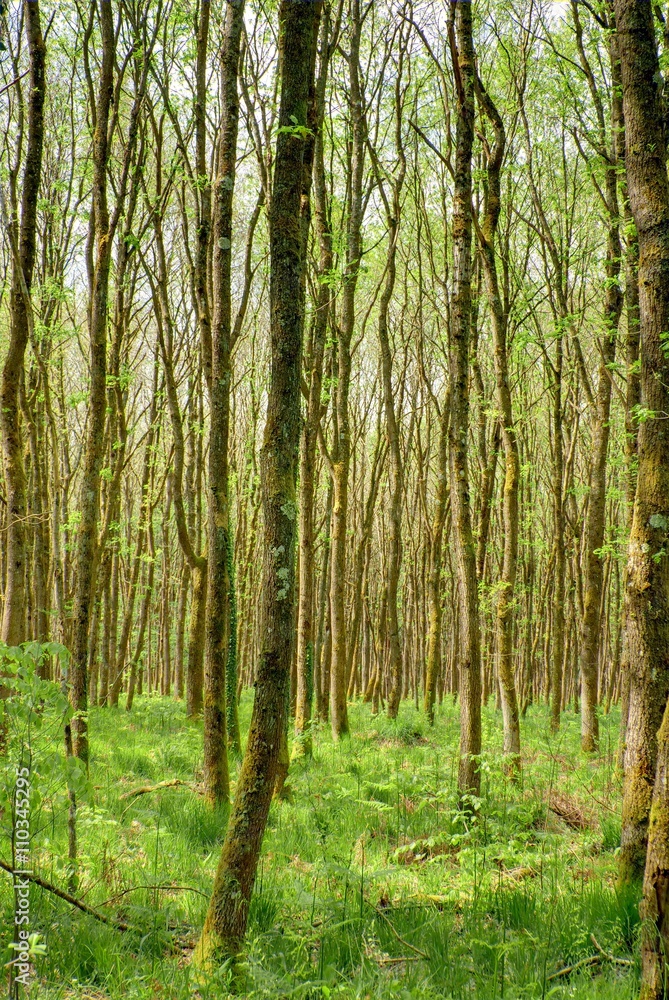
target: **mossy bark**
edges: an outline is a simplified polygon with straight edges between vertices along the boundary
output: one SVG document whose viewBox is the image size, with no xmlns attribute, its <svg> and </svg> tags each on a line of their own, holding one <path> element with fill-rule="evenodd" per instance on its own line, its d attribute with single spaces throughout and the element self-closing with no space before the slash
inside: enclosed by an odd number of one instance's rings
<svg viewBox="0 0 669 1000">
<path fill-rule="evenodd" d="M 349 43 L 347 56 L 351 137 L 349 166 L 350 188 L 346 236 L 346 260 L 343 286 L 340 293 L 341 308 L 337 330 L 337 381 L 335 402 L 336 422 L 332 469 L 333 489 L 331 568 L 331 628 L 332 656 L 330 676 L 330 718 L 333 738 L 337 740 L 349 732 L 347 697 L 348 636 L 345 609 L 345 588 L 349 523 L 348 518 L 348 494 L 351 451 L 349 401 L 351 373 L 351 344 L 355 323 L 355 301 L 362 251 L 361 233 L 363 213 L 363 195 L 365 152 L 365 133 L 360 75 L 360 52 L 362 17 L 360 0 L 350 0 Z"/>
<path fill-rule="evenodd" d="M 624 881 L 641 875 L 646 855 L 649 818 L 658 751 L 657 737 L 669 693 L 669 426 L 669 360 L 663 340 L 669 327 L 669 196 L 659 68 L 651 0 L 615 0 L 617 40 L 621 71 L 626 144 L 625 161 L 629 200 L 638 236 L 639 256 L 638 273 L 641 370 L 641 420 L 638 436 L 638 478 L 628 553 L 625 617 L 626 646 L 630 667 L 630 700 L 626 739 L 620 874 Z"/>
<path fill-rule="evenodd" d="M 316 451 L 319 426 L 322 414 L 322 388 L 324 352 L 331 305 L 332 291 L 326 279 L 333 266 L 332 236 L 328 210 L 322 128 L 325 97 L 332 40 L 329 13 L 325 10 L 322 29 L 322 52 L 319 67 L 313 117 L 314 138 L 313 177 L 314 226 L 319 248 L 319 275 L 321 279 L 305 355 L 305 368 L 309 386 L 304 426 L 300 443 L 299 584 L 297 637 L 297 661 L 294 756 L 311 755 L 312 745 L 310 732 L 314 686 L 314 652 L 315 638 L 314 615 L 314 587 L 315 569 L 314 546 L 314 510 Z"/>
<path fill-rule="evenodd" d="M 591 424 L 591 459 L 588 502 L 585 529 L 583 608 L 579 646 L 579 664 L 581 679 L 581 735 L 582 749 L 586 754 L 597 750 L 599 743 L 598 700 L 598 666 L 600 643 L 603 576 L 603 547 L 606 518 L 606 470 L 609 440 L 612 385 L 611 368 L 615 359 L 617 336 L 623 301 L 620 279 L 622 253 L 619 222 L 618 185 L 619 136 L 622 128 L 622 102 L 619 86 L 619 68 L 614 35 L 609 42 L 614 87 L 612 97 L 610 140 L 607 135 L 604 105 L 585 49 L 578 6 L 574 3 L 572 7 L 579 58 L 590 89 L 597 120 L 597 151 L 607 165 L 605 180 L 602 190 L 607 215 L 606 276 L 603 316 L 603 333 L 599 340 L 600 360 L 596 393 L 593 400 Z"/>
<path fill-rule="evenodd" d="M 655 780 L 649 819 L 647 856 L 646 860 L 642 903 L 639 910 L 642 920 L 642 983 L 640 1000 L 666 1000 L 669 995 L 669 752 L 669 701 L 658 736 L 658 750 Z"/>
<path fill-rule="evenodd" d="M 239 113 L 238 72 L 244 13 L 244 0 L 234 0 L 227 5 L 220 55 L 222 114 L 218 146 L 218 169 L 213 188 L 212 236 L 213 310 L 211 329 L 211 377 L 208 383 L 210 403 L 210 435 L 208 491 L 208 579 L 206 617 L 206 648 L 204 686 L 204 774 L 205 796 L 212 805 L 229 800 L 227 747 L 226 679 L 230 642 L 231 543 L 228 492 L 230 399 L 232 332 L 231 283 L 232 265 L 233 205 Z"/>
<path fill-rule="evenodd" d="M 515 588 L 517 571 L 520 462 L 508 367 L 508 344 L 507 340 L 509 308 L 508 294 L 501 292 L 497 268 L 496 242 L 501 204 L 500 176 L 506 147 L 506 136 L 502 120 L 494 103 L 483 86 L 481 79 L 477 79 L 478 99 L 491 125 L 494 138 L 486 159 L 487 187 L 482 224 L 479 228 L 479 240 L 492 321 L 497 404 L 504 448 L 505 467 L 502 508 L 503 512 L 504 540 L 502 570 L 496 612 L 499 690 L 502 709 L 505 764 L 511 776 L 517 777 L 521 768 L 519 708 L 515 681 L 513 640 Z"/>
<path fill-rule="evenodd" d="M 107 321 L 109 280 L 113 234 L 111 230 L 107 193 L 107 173 L 109 154 L 109 124 L 114 96 L 114 65 L 116 44 L 112 3 L 102 3 L 99 7 L 102 46 L 99 83 L 95 112 L 95 129 L 93 147 L 93 183 L 90 239 L 95 242 L 95 259 L 91 279 L 89 315 L 89 392 L 87 433 L 84 451 L 80 498 L 80 520 L 77 532 L 76 575 L 70 697 L 75 714 L 73 721 L 74 753 L 88 764 L 87 706 L 87 687 L 89 627 L 97 565 L 97 531 L 101 468 L 103 458 L 107 392 Z"/>
<path fill-rule="evenodd" d="M 30 298 L 36 253 L 37 208 L 41 177 L 44 128 L 45 74 L 46 49 L 41 29 L 39 2 L 25 4 L 25 23 L 30 60 L 27 143 L 21 197 L 20 221 L 15 217 L 8 221 L 11 250 L 11 277 L 9 321 L 9 341 L 0 383 L 0 420 L 2 435 L 7 515 L 6 554 L 7 565 L 2 626 L 2 640 L 10 645 L 16 645 L 29 638 L 26 632 L 26 566 L 28 555 L 26 532 L 27 501 L 26 492 L 26 477 L 23 458 L 24 447 L 20 411 L 20 396 L 24 378 L 24 358 L 32 327 L 32 306 Z M 17 177 L 13 176 L 11 187 L 15 192 Z M 19 206 L 11 205 L 15 213 Z"/>
<path fill-rule="evenodd" d="M 457 112 L 454 197 L 452 222 L 453 240 L 453 289 L 451 301 L 450 346 L 450 392 L 451 406 L 450 439 L 451 493 L 453 513 L 453 528 L 456 541 L 460 600 L 460 757 L 458 785 L 461 794 L 479 794 L 480 776 L 477 758 L 481 751 L 481 678 L 480 637 L 476 551 L 472 527 L 467 454 L 469 429 L 469 356 L 472 308 L 471 289 L 472 210 L 472 154 L 475 110 L 474 91 L 475 58 L 473 44 L 471 3 L 452 4 L 453 21 L 449 26 L 453 66 L 457 84 Z"/>
<path fill-rule="evenodd" d="M 294 638 L 295 560 L 297 525 L 296 488 L 300 431 L 300 389 L 303 324 L 303 296 L 304 241 L 302 237 L 301 215 L 304 192 L 302 169 L 308 136 L 306 129 L 309 96 L 312 91 L 321 4 L 282 0 L 279 13 L 280 37 L 281 98 L 270 217 L 270 274 L 271 372 L 261 466 L 264 519 L 264 546 L 262 600 L 262 650 L 256 674 L 256 691 L 248 741 L 204 927 L 195 954 L 195 962 L 206 969 L 219 958 L 237 955 L 243 943 L 256 870 L 277 772 L 279 753 L 286 724 L 290 675 Z"/>
<path fill-rule="evenodd" d="M 428 589 L 428 635 L 426 673 L 424 696 L 424 709 L 430 725 L 434 725 L 434 711 L 437 689 L 437 684 L 442 668 L 441 646 L 442 626 L 442 602 L 441 583 L 443 539 L 449 494 L 448 479 L 448 442 L 450 411 L 450 401 L 447 397 L 443 404 L 440 419 L 439 455 L 437 473 L 437 493 L 432 524 Z"/>
</svg>

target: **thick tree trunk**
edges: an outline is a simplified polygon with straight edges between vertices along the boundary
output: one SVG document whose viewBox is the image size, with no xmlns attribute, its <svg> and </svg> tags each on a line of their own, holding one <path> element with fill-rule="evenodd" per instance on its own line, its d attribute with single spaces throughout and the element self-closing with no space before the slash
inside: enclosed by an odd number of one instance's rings
<svg viewBox="0 0 669 1000">
<path fill-rule="evenodd" d="M 614 0 L 621 68 L 626 136 L 626 170 L 630 204 L 638 234 L 639 256 L 638 272 L 641 352 L 641 407 L 648 417 L 640 423 L 638 438 L 638 480 L 628 552 L 625 628 L 631 679 L 623 800 L 623 825 L 620 861 L 621 879 L 639 876 L 646 852 L 650 808 L 658 750 L 657 735 L 669 693 L 669 436 L 665 425 L 669 408 L 669 360 L 663 340 L 669 327 L 669 189 L 659 83 L 660 76 L 650 0 Z M 648 999 L 667 995 L 655 992 L 645 959 L 643 988 Z M 666 957 L 657 951 L 654 961 L 665 968 Z M 669 836 L 665 811 L 662 836 Z"/>
<path fill-rule="evenodd" d="M 262 597 L 262 651 L 256 677 L 256 692 L 248 742 L 204 928 L 196 952 L 196 961 L 207 967 L 219 958 L 237 955 L 245 936 L 250 899 L 276 775 L 279 752 L 286 724 L 294 635 L 295 557 L 297 520 L 296 489 L 300 428 L 300 388 L 303 323 L 303 274 L 305 250 L 301 222 L 301 202 L 305 195 L 302 172 L 307 136 L 294 126 L 306 126 L 310 93 L 312 89 L 321 4 L 282 0 L 279 11 L 280 35 L 281 98 L 270 217 L 271 378 L 261 463 L 264 516 L 264 559 Z"/>
<path fill-rule="evenodd" d="M 25 588 L 27 553 L 26 522 L 27 507 L 25 470 L 23 460 L 23 438 L 20 419 L 20 397 L 24 376 L 24 359 L 32 325 L 32 306 L 30 298 L 36 252 L 37 208 L 41 176 L 44 129 L 45 71 L 46 49 L 41 29 L 39 1 L 24 4 L 30 64 L 28 115 L 28 132 L 22 190 L 20 221 L 15 218 L 9 220 L 11 255 L 11 272 L 9 342 L 0 384 L 0 419 L 2 434 L 7 514 L 6 554 L 7 566 L 2 627 L 2 640 L 10 645 L 16 645 L 26 640 L 26 609 Z"/>
<path fill-rule="evenodd" d="M 642 984 L 640 1000 L 666 1000 L 669 995 L 669 760 L 669 705 L 668 701 L 657 739 L 657 765 L 648 828 L 648 844 L 643 887 L 643 898 L 640 908 L 642 923 L 641 955 L 642 959 Z"/>
<path fill-rule="evenodd" d="M 460 680 L 460 758 L 458 784 L 461 795 L 478 794 L 480 787 L 480 775 L 477 758 L 481 751 L 481 668 L 476 551 L 472 528 L 467 457 L 469 429 L 469 352 L 471 325 L 472 185 L 472 150 L 474 134 L 474 85 L 475 63 L 472 32 L 472 11 L 470 3 L 453 4 L 454 27 L 450 24 L 451 50 L 458 93 L 453 218 L 453 288 L 451 301 L 450 384 L 451 401 L 450 442 L 451 489 L 454 534 L 456 539 L 460 600 L 460 633 L 459 656 Z"/>
</svg>

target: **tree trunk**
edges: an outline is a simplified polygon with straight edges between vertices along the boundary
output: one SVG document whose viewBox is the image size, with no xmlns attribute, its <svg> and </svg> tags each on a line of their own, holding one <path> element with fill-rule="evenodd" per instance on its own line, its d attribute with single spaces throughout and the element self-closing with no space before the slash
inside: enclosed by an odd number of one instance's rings
<svg viewBox="0 0 669 1000">
<path fill-rule="evenodd" d="M 515 680 L 513 639 L 515 586 L 517 572 L 520 463 L 508 368 L 508 345 L 507 340 L 509 303 L 500 290 L 495 247 L 501 204 L 500 174 L 505 152 L 506 138 L 502 120 L 492 100 L 478 79 L 479 100 L 492 126 L 495 138 L 486 163 L 488 183 L 484 216 L 479 238 L 492 320 L 497 404 L 499 410 L 505 460 L 505 471 L 502 506 L 504 539 L 502 570 L 496 612 L 499 687 L 503 721 L 505 763 L 512 776 L 518 776 L 521 767 L 519 711 Z"/>
<path fill-rule="evenodd" d="M 476 551 L 472 528 L 467 457 L 469 429 L 469 352 L 471 327 L 472 181 L 472 150 L 474 134 L 474 84 L 475 62 L 472 31 L 472 11 L 470 3 L 453 4 L 449 29 L 454 72 L 457 84 L 457 112 L 454 197 L 452 222 L 453 236 L 453 287 L 451 300 L 450 373 L 451 415 L 449 439 L 450 443 L 451 489 L 454 534 L 456 540 L 460 597 L 460 633 L 459 656 L 460 678 L 460 758 L 458 784 L 461 795 L 478 794 L 480 789 L 480 775 L 477 758 L 481 751 L 481 668 Z"/>
<path fill-rule="evenodd" d="M 441 583 L 443 538 L 448 502 L 448 442 L 450 411 L 450 401 L 448 397 L 443 403 L 440 422 L 439 455 L 437 469 L 437 492 L 433 517 L 428 590 L 428 616 L 429 624 L 426 675 L 424 699 L 424 710 L 428 718 L 430 725 L 434 725 L 434 709 L 438 677 L 441 671 L 442 601 Z"/>
<path fill-rule="evenodd" d="M 341 294 L 342 301 L 337 348 L 336 426 L 332 476 L 333 484 L 331 596 L 331 623 L 332 657 L 330 679 L 330 713 L 333 738 L 338 739 L 349 732 L 347 705 L 347 638 L 345 608 L 345 590 L 348 536 L 348 483 L 351 452 L 349 402 L 351 371 L 351 342 L 355 321 L 355 293 L 360 266 L 365 136 L 360 79 L 361 12 L 359 0 L 350 0 L 350 37 L 348 58 L 351 127 L 350 160 L 350 185 L 344 282 Z"/>
<path fill-rule="evenodd" d="M 299 487 L 300 491 L 298 620 L 297 633 L 297 679 L 294 754 L 310 756 L 312 751 L 310 730 L 314 685 L 314 583 L 315 571 L 314 548 L 314 512 L 316 449 L 322 405 L 321 400 L 324 350 L 329 319 L 332 292 L 326 279 L 333 266 L 332 237 L 328 212 L 322 127 L 331 43 L 329 10 L 325 7 L 322 30 L 322 53 L 316 88 L 314 162 L 313 166 L 314 220 L 319 249 L 318 270 L 320 281 L 305 361 L 309 390 L 300 448 Z"/>
<path fill-rule="evenodd" d="M 669 362 L 664 341 L 669 325 L 669 185 L 666 169 L 666 154 L 659 83 L 660 76 L 650 0 L 614 0 L 621 68 L 626 139 L 626 169 L 630 204 L 638 234 L 639 262 L 638 272 L 641 350 L 641 408 L 646 417 L 640 424 L 638 438 L 638 480 L 628 552 L 625 627 L 631 679 L 623 800 L 623 825 L 620 861 L 621 879 L 639 876 L 644 860 L 657 753 L 657 736 L 669 692 L 669 445 L 665 419 L 669 409 Z M 646 997 L 666 995 L 652 992 L 651 980 L 644 978 Z M 665 963 L 665 957 L 657 954 L 655 961 Z M 669 836 L 666 824 L 662 836 Z"/>
<path fill-rule="evenodd" d="M 33 323 L 32 305 L 30 297 L 36 253 L 37 209 L 41 177 L 44 128 L 45 73 L 46 49 L 41 29 L 39 1 L 24 4 L 26 30 L 30 59 L 28 131 L 22 190 L 20 222 L 16 217 L 9 220 L 9 235 L 12 265 L 11 272 L 9 342 L 0 385 L 0 418 L 2 434 L 7 514 L 6 554 L 7 566 L 1 639 L 9 645 L 17 645 L 30 637 L 26 633 L 25 583 L 27 556 L 26 519 L 26 479 L 23 458 L 23 444 L 20 417 L 20 397 L 24 376 L 24 358 Z"/>
<path fill-rule="evenodd" d="M 271 373 L 266 424 L 261 459 L 264 517 L 264 565 L 262 595 L 262 651 L 256 677 L 256 692 L 248 742 L 204 928 L 197 948 L 196 960 L 207 967 L 219 958 L 237 955 L 245 936 L 250 899 L 275 780 L 279 751 L 286 722 L 294 634 L 295 552 L 297 522 L 296 489 L 300 427 L 300 387 L 303 322 L 303 274 L 305 250 L 301 224 L 301 202 L 305 194 L 302 172 L 307 137 L 308 104 L 313 85 L 318 26 L 321 4 L 282 0 L 279 11 L 280 39 L 281 98 L 270 217 L 270 273 Z"/>
<path fill-rule="evenodd" d="M 669 705 L 668 701 L 657 739 L 657 762 L 648 829 L 648 844 L 643 887 L 643 899 L 639 909 L 642 922 L 641 954 L 642 962 L 642 983 L 640 1000 L 666 1000 L 669 995 L 669 761 Z"/>
<path fill-rule="evenodd" d="M 230 408 L 232 332 L 231 293 L 232 223 L 239 111 L 238 74 L 241 35 L 244 21 L 244 0 L 235 0 L 227 4 L 220 58 L 222 110 L 218 149 L 218 171 L 213 190 L 213 318 L 211 332 L 210 428 L 208 482 L 208 575 L 206 621 L 206 651 L 204 685 L 204 776 L 205 796 L 212 805 L 229 801 L 229 782 L 227 754 L 226 677 L 230 635 L 231 545 L 228 491 L 228 447 Z"/>
<path fill-rule="evenodd" d="M 623 122 L 617 50 L 613 35 L 609 43 L 613 85 L 611 123 L 611 142 L 607 143 L 603 105 L 584 47 L 578 5 L 572 0 L 572 7 L 581 64 L 586 75 L 597 114 L 599 129 L 599 150 L 608 160 L 604 190 L 607 216 L 606 290 L 604 308 L 604 334 L 599 343 L 600 362 L 592 425 L 592 456 L 585 535 L 584 559 L 585 563 L 583 607 L 579 648 L 579 661 L 581 680 L 581 736 L 582 750 L 587 753 L 595 751 L 599 745 L 598 700 L 598 667 L 602 619 L 601 609 L 603 586 L 603 557 L 601 551 L 604 540 L 606 516 L 606 466 L 608 453 L 612 384 L 612 367 L 615 357 L 617 334 L 622 308 L 622 293 L 619 281 L 622 251 L 620 238 L 617 183 L 618 139 Z"/>
<path fill-rule="evenodd" d="M 94 231 L 95 258 L 90 292 L 89 323 L 89 376 L 90 380 L 87 435 L 84 452 L 80 499 L 80 520 L 77 531 L 76 580 L 73 617 L 74 621 L 71 672 L 71 702 L 75 713 L 73 721 L 75 755 L 88 764 L 87 705 L 87 671 L 88 635 L 97 565 L 97 531 L 101 468 L 103 456 L 106 403 L 108 289 L 113 235 L 110 231 L 110 219 L 107 196 L 107 173 L 109 154 L 109 123 L 114 93 L 114 67 L 116 40 L 111 2 L 99 5 L 102 46 L 99 83 L 95 112 L 95 127 L 93 147 L 93 206 L 91 221 Z"/>
</svg>

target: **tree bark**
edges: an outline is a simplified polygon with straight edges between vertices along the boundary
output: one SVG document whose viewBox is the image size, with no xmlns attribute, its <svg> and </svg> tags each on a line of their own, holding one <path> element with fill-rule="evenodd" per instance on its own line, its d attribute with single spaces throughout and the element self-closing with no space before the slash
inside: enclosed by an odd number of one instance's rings
<svg viewBox="0 0 669 1000">
<path fill-rule="evenodd" d="M 440 432 L 437 471 L 437 491 L 432 526 L 428 591 L 428 618 L 429 624 L 424 706 L 430 725 L 434 725 L 434 710 L 438 678 L 441 672 L 442 602 L 441 580 L 443 539 L 447 510 L 449 492 L 448 485 L 448 443 L 450 412 L 450 399 L 446 398 L 443 404 L 440 423 Z"/>
<path fill-rule="evenodd" d="M 450 360 L 451 419 L 449 432 L 453 525 L 457 551 L 460 598 L 460 756 L 458 786 L 461 795 L 478 794 L 480 789 L 480 775 L 477 758 L 481 751 L 481 681 L 480 636 L 475 542 L 473 538 L 468 473 L 469 399 L 469 352 L 471 325 L 472 187 L 472 152 L 474 133 L 474 85 L 475 63 L 472 29 L 471 3 L 453 3 L 449 31 L 457 94 L 457 111 L 454 196 L 452 221 L 453 241 L 453 280 L 451 301 Z"/>
<path fill-rule="evenodd" d="M 318 292 L 305 361 L 308 378 L 308 396 L 300 449 L 299 487 L 300 491 L 298 619 L 297 634 L 297 677 L 294 754 L 310 756 L 312 751 L 310 730 L 314 685 L 314 583 L 315 571 L 314 548 L 314 513 L 316 452 L 322 405 L 323 359 L 331 305 L 332 292 L 328 279 L 333 265 L 332 236 L 328 212 L 322 127 L 329 65 L 333 43 L 328 7 L 323 13 L 322 36 L 322 51 L 316 87 L 313 180 L 314 221 L 319 251 L 318 274 L 319 279 Z M 334 37 L 339 33 L 336 25 Z"/>
<path fill-rule="evenodd" d="M 607 216 L 606 288 L 604 307 L 604 334 L 599 340 L 600 361 L 592 422 L 591 460 L 588 504 L 585 531 L 583 603 L 579 649 L 579 663 L 581 679 L 581 741 L 583 753 L 594 752 L 599 746 L 598 699 L 598 668 L 601 626 L 601 598 L 603 586 L 603 556 L 601 550 L 604 540 L 606 516 L 606 467 L 609 443 L 612 384 L 612 367 L 615 357 L 617 336 L 623 300 L 619 281 L 622 251 L 620 238 L 617 181 L 618 152 L 616 138 L 622 126 L 621 98 L 617 88 L 620 84 L 616 46 L 613 37 L 610 42 L 613 88 L 611 121 L 612 141 L 607 143 L 603 105 L 583 43 L 580 16 L 577 4 L 571 0 L 580 60 L 589 85 L 598 120 L 599 152 L 607 165 L 604 193 Z"/>
<path fill-rule="evenodd" d="M 300 387 L 303 328 L 303 276 L 305 245 L 302 235 L 303 161 L 309 137 L 306 129 L 309 97 L 312 90 L 321 4 L 282 0 L 279 11 L 280 39 L 281 100 L 270 214 L 270 270 L 271 372 L 261 466 L 264 516 L 264 546 L 262 600 L 262 650 L 256 676 L 256 692 L 248 742 L 206 919 L 195 960 L 206 967 L 223 957 L 237 955 L 245 936 L 250 899 L 276 776 L 279 752 L 286 724 L 294 633 L 295 555 L 297 520 L 296 489 L 300 428 Z"/>
<path fill-rule="evenodd" d="M 238 73 L 241 37 L 244 20 L 244 0 L 233 0 L 227 4 L 220 58 L 222 115 L 218 148 L 218 172 L 213 189 L 212 249 L 213 309 L 211 333 L 210 430 L 208 480 L 208 575 L 206 621 L 206 647 L 204 689 L 204 776 L 205 796 L 212 805 L 229 800 L 229 782 L 227 752 L 226 675 L 230 636 L 231 542 L 228 491 L 229 460 L 228 449 L 230 410 L 232 330 L 231 275 L 233 199 L 235 180 L 238 122 L 239 118 Z"/>
<path fill-rule="evenodd" d="M 337 740 L 349 732 L 347 705 L 347 638 L 345 608 L 345 589 L 348 535 L 348 484 L 351 453 L 349 399 L 351 372 L 351 343 L 355 321 L 355 295 L 362 251 L 361 240 L 365 135 L 360 78 L 361 13 L 359 0 L 350 0 L 350 34 L 348 60 L 351 126 L 350 161 L 350 188 L 347 227 L 346 262 L 343 287 L 341 291 L 342 304 L 338 332 L 337 351 L 336 426 L 332 469 L 333 491 L 331 569 L 331 623 L 332 657 L 330 679 L 330 713 L 333 738 Z"/>
<path fill-rule="evenodd" d="M 493 128 L 494 140 L 487 157 L 486 167 L 488 183 L 483 221 L 478 234 L 492 320 L 497 404 L 501 426 L 505 460 L 505 471 L 503 493 L 503 561 L 496 613 L 499 688 L 502 710 L 505 763 L 511 775 L 517 778 L 521 767 L 520 721 L 515 679 L 513 637 L 515 588 L 517 571 L 520 463 L 508 368 L 508 321 L 509 307 L 507 297 L 500 287 L 495 246 L 501 206 L 500 175 L 506 149 L 506 137 L 503 123 L 495 105 L 481 83 L 477 80 L 478 99 Z"/>
<path fill-rule="evenodd" d="M 14 218 L 8 220 L 12 264 L 11 271 L 9 342 L 0 385 L 0 418 L 2 433 L 7 513 L 6 557 L 7 565 L 1 638 L 9 645 L 16 645 L 27 640 L 25 586 L 27 553 L 26 522 L 26 478 L 23 457 L 23 439 L 20 416 L 20 395 L 24 377 L 24 359 L 32 325 L 32 306 L 30 297 L 36 253 L 37 209 L 42 167 L 44 127 L 45 74 L 46 48 L 41 29 L 39 1 L 24 4 L 26 30 L 30 60 L 28 115 L 28 131 L 22 189 L 20 221 Z"/>
<path fill-rule="evenodd" d="M 669 185 L 666 168 L 666 150 L 662 119 L 659 69 L 651 0 L 614 0 L 622 82 L 626 140 L 626 171 L 630 204 L 638 234 L 639 256 L 638 274 L 641 352 L 641 420 L 638 436 L 638 480 L 628 552 L 625 628 L 631 675 L 630 701 L 625 764 L 620 874 L 623 880 L 640 875 L 645 856 L 651 800 L 658 752 L 657 736 L 669 692 L 669 436 L 666 423 L 669 412 L 669 360 L 664 339 L 669 328 Z M 646 968 L 643 987 L 647 997 L 665 995 L 654 993 Z M 665 958 L 658 953 L 655 962 L 664 964 Z M 669 835 L 665 824 L 663 836 Z"/>
<path fill-rule="evenodd" d="M 97 565 L 97 525 L 106 410 L 107 322 L 109 280 L 113 235 L 111 231 L 107 194 L 107 173 L 109 154 L 109 124 L 114 94 L 114 67 L 116 44 L 112 6 L 109 2 L 98 5 L 102 43 L 99 84 L 95 112 L 95 128 L 93 146 L 93 183 L 91 224 L 94 229 L 95 256 L 90 293 L 89 322 L 89 390 L 88 423 L 83 463 L 80 499 L 80 520 L 77 532 L 76 579 L 71 677 L 71 699 L 73 710 L 74 754 L 88 764 L 87 708 L 88 635 Z"/>
</svg>

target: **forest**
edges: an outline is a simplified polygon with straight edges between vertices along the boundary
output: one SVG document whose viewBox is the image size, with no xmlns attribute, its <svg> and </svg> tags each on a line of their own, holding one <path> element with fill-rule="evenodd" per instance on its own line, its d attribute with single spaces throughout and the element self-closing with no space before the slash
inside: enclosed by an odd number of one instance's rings
<svg viewBox="0 0 669 1000">
<path fill-rule="evenodd" d="M 669 5 L 663 0 L 0 0 L 0 988 L 10 1000 L 289 1000 L 669 1000 Z"/>
</svg>

